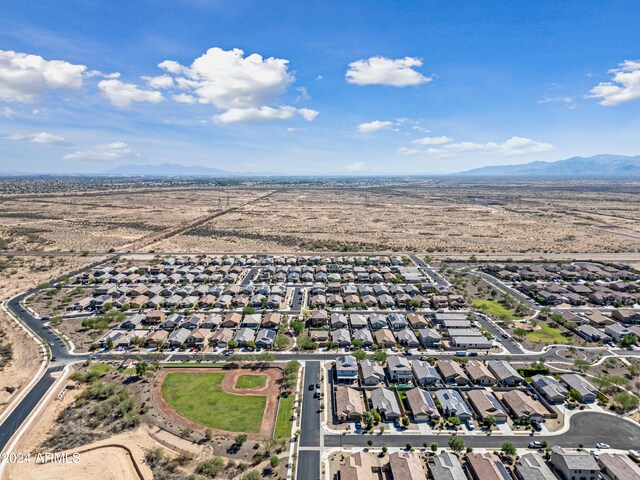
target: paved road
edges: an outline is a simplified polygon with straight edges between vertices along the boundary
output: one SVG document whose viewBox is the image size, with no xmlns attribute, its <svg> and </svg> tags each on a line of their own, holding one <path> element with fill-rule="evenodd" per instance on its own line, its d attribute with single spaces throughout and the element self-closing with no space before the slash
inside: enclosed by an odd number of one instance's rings
<svg viewBox="0 0 640 480">
<path fill-rule="evenodd" d="M 303 388 L 304 388 L 302 408 L 301 429 L 301 434 L 299 438 L 299 446 L 301 449 L 299 453 L 297 471 L 297 480 L 315 480 L 320 478 L 320 442 L 321 438 L 320 423 L 320 400 L 314 397 L 314 392 L 307 387 L 312 384 L 314 385 L 320 381 L 320 362 L 316 361 L 310 361 L 306 363 Z M 304 447 L 310 447 L 315 448 L 312 450 L 304 450 Z"/>
<path fill-rule="evenodd" d="M 518 346 L 510 339 L 506 339 L 502 337 L 503 331 L 498 328 L 490 321 L 486 319 L 481 315 L 474 312 L 473 314 L 477 321 L 481 323 L 502 345 L 510 354 L 521 354 L 523 353 L 522 349 Z"/>
<path fill-rule="evenodd" d="M 415 264 L 428 273 L 431 278 L 432 278 L 436 285 L 444 287 L 449 287 L 450 283 L 434 269 L 428 265 L 414 253 L 407 254 Z"/>
<path fill-rule="evenodd" d="M 241 282 L 241 286 L 245 286 L 249 284 L 254 280 L 258 273 L 261 269 L 261 267 L 251 267 Z"/>
<path fill-rule="evenodd" d="M 581 412 L 572 417 L 570 429 L 565 433 L 553 437 L 527 436 L 467 436 L 461 435 L 465 442 L 465 446 L 478 447 L 498 447 L 507 440 L 517 447 L 526 447 L 533 437 L 537 440 L 547 440 L 550 445 L 560 445 L 566 447 L 578 447 L 581 443 L 585 448 L 595 447 L 595 443 L 600 442 L 608 443 L 611 447 L 625 450 L 640 448 L 640 426 L 623 419 L 606 414 L 590 412 Z M 344 435 L 340 440 L 340 435 L 328 434 L 324 436 L 324 444 L 328 447 L 339 447 L 341 439 L 344 446 L 367 447 L 367 440 L 374 440 L 374 447 L 404 447 L 408 442 L 415 447 L 421 447 L 424 442 L 430 443 L 438 442 L 440 446 L 446 445 L 450 434 L 432 435 Z"/>
<path fill-rule="evenodd" d="M 0 429 L 0 451 L 4 450 L 13 435 L 19 428 L 56 380 L 50 374 L 54 372 L 59 371 L 63 368 L 59 366 L 50 368 L 46 371 L 44 375 L 27 394 L 3 423 Z"/>
</svg>

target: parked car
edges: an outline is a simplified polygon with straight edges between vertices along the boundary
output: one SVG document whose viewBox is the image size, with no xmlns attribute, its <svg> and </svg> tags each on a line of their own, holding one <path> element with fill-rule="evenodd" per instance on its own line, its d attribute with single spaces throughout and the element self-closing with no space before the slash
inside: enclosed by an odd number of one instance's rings
<svg viewBox="0 0 640 480">
<path fill-rule="evenodd" d="M 528 444 L 528 448 L 537 449 L 543 448 L 542 445 L 543 444 L 539 441 L 533 441 Z"/>
<path fill-rule="evenodd" d="M 604 443 L 597 443 L 596 446 L 596 448 L 601 449 L 608 449 L 611 447 L 608 444 Z"/>
</svg>

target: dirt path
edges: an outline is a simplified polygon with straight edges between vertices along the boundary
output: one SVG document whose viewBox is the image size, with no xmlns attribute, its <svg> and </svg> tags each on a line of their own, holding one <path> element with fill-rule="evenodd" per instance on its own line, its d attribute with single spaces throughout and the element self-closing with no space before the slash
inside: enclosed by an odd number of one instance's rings
<svg viewBox="0 0 640 480">
<path fill-rule="evenodd" d="M 151 392 L 151 400 L 155 408 L 169 421 L 181 427 L 186 427 L 198 432 L 204 433 L 208 429 L 214 433 L 226 435 L 234 434 L 242 432 L 231 432 L 204 426 L 187 419 L 180 415 L 168 405 L 162 393 L 162 385 L 165 377 L 169 372 L 192 373 L 224 373 L 225 377 L 222 381 L 221 386 L 224 391 L 230 394 L 248 396 L 266 396 L 265 412 L 261 424 L 260 433 L 246 433 L 252 439 L 272 437 L 277 415 L 279 396 L 279 381 L 282 376 L 282 371 L 278 368 L 250 368 L 229 370 L 220 368 L 194 368 L 165 368 L 155 377 Z M 235 385 L 239 376 L 247 374 L 259 374 L 268 376 L 265 387 L 251 389 L 236 389 Z"/>
</svg>

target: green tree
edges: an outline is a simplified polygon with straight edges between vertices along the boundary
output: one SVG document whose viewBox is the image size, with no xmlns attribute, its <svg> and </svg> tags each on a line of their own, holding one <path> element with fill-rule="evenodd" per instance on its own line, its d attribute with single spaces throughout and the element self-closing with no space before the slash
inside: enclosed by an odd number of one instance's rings
<svg viewBox="0 0 640 480">
<path fill-rule="evenodd" d="M 501 451 L 506 455 L 513 456 L 517 453 L 517 449 L 516 448 L 511 442 L 503 442 L 501 446 Z"/>
<path fill-rule="evenodd" d="M 234 441 L 236 445 L 241 446 L 247 441 L 247 435 L 245 434 L 240 434 L 236 436 Z"/>
<path fill-rule="evenodd" d="M 276 468 L 279 464 L 280 463 L 280 459 L 276 456 L 275 455 L 270 457 L 270 464 L 272 468 Z"/>
<path fill-rule="evenodd" d="M 139 377 L 145 376 L 148 373 L 149 369 L 149 365 L 146 361 L 142 360 L 137 362 L 135 369 L 136 371 L 136 375 Z"/>
<path fill-rule="evenodd" d="M 490 428 L 496 425 L 496 418 L 492 415 L 487 415 L 485 418 L 484 422 L 486 426 Z"/>
<path fill-rule="evenodd" d="M 206 477 L 213 478 L 217 476 L 219 472 L 221 472 L 225 464 L 224 460 L 220 457 L 213 457 L 199 463 L 195 470 L 198 475 L 201 475 Z"/>
<path fill-rule="evenodd" d="M 569 397 L 573 400 L 577 402 L 580 402 L 582 399 L 582 397 L 579 391 L 575 389 L 571 389 L 569 393 Z"/>
<path fill-rule="evenodd" d="M 230 339 L 227 345 L 229 349 L 235 349 L 238 347 L 238 343 L 237 341 L 232 339 L 231 341 Z"/>
<path fill-rule="evenodd" d="M 242 478 L 244 480 L 262 480 L 263 477 L 262 477 L 261 473 L 257 470 L 251 470 L 247 472 L 246 472 Z"/>
<path fill-rule="evenodd" d="M 637 338 L 634 334 L 630 334 L 628 335 L 624 335 L 621 339 L 621 345 L 624 347 L 629 347 L 634 346 L 637 342 Z"/>
<path fill-rule="evenodd" d="M 464 441 L 461 437 L 455 436 L 451 436 L 448 441 L 448 445 L 450 449 L 457 453 L 463 451 L 465 447 L 465 445 Z"/>
<path fill-rule="evenodd" d="M 587 370 L 588 369 L 590 365 L 588 361 L 583 359 L 575 359 L 574 362 L 574 367 L 583 372 Z"/>
<path fill-rule="evenodd" d="M 361 361 L 365 359 L 366 357 L 366 353 L 364 350 L 360 349 L 359 349 L 354 352 L 353 351 L 353 356 L 359 361 Z"/>
<path fill-rule="evenodd" d="M 289 324 L 296 336 L 300 335 L 304 329 L 304 323 L 300 321 L 293 321 Z"/>
<path fill-rule="evenodd" d="M 383 351 L 380 350 L 380 351 L 375 352 L 372 357 L 374 361 L 381 364 L 385 362 L 387 358 L 387 354 Z"/>
<path fill-rule="evenodd" d="M 430 447 L 431 451 L 435 452 L 437 451 L 439 446 L 437 442 L 433 442 Z"/>
<path fill-rule="evenodd" d="M 402 418 L 402 424 L 406 429 L 409 425 L 409 420 L 408 416 L 404 415 Z"/>
</svg>

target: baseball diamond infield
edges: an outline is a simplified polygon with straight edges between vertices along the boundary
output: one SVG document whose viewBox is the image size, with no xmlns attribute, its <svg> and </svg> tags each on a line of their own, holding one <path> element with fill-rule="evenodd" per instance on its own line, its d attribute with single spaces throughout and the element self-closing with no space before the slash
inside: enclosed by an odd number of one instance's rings
<svg viewBox="0 0 640 480">
<path fill-rule="evenodd" d="M 262 437 L 272 437 L 278 409 L 279 384 L 283 373 L 277 368 L 233 369 L 215 368 L 164 368 L 156 378 L 152 390 L 152 401 L 170 422 L 202 432 L 207 429 L 220 433 L 245 433 Z M 264 385 L 253 388 L 236 388 L 239 378 L 248 375 L 261 375 L 266 380 Z"/>
</svg>

